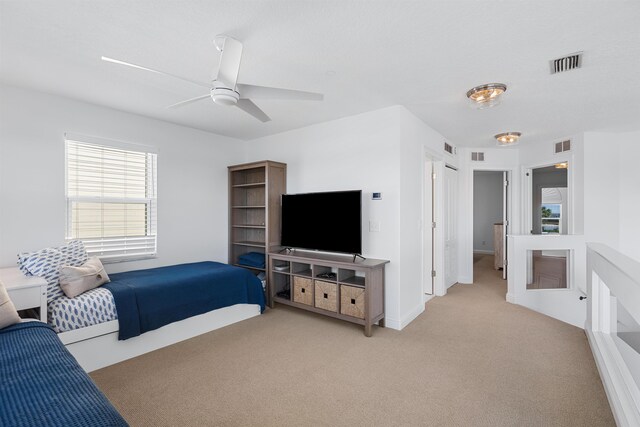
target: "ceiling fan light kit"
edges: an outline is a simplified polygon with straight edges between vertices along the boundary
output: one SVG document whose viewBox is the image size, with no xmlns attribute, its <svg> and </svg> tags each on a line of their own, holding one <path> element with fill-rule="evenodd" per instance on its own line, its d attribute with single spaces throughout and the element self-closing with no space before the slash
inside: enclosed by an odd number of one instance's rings
<svg viewBox="0 0 640 427">
<path fill-rule="evenodd" d="M 228 106 L 232 106 L 237 104 L 238 100 L 240 99 L 240 95 L 237 91 L 222 87 L 215 87 L 211 89 L 210 95 L 214 102 L 220 105 Z"/>
<path fill-rule="evenodd" d="M 211 89 L 208 94 L 199 96 L 170 105 L 168 108 L 177 108 L 209 98 L 219 105 L 224 106 L 235 106 L 262 122 L 271 121 L 270 117 L 255 104 L 249 97 L 264 99 L 295 100 L 307 100 L 322 101 L 324 95 L 317 93 L 244 84 L 238 83 L 237 79 L 241 62 L 243 45 L 240 41 L 226 35 L 217 35 L 214 40 L 215 47 L 221 52 L 219 65 L 217 74 L 211 83 L 200 82 L 143 66 L 103 56 L 102 60 L 108 62 L 183 80 L 198 86 L 202 86 Z"/>
<path fill-rule="evenodd" d="M 500 83 L 490 83 L 474 87 L 469 90 L 466 95 L 471 102 L 472 107 L 478 109 L 489 108 L 498 105 L 501 101 L 502 94 L 507 90 L 507 85 Z"/>
</svg>

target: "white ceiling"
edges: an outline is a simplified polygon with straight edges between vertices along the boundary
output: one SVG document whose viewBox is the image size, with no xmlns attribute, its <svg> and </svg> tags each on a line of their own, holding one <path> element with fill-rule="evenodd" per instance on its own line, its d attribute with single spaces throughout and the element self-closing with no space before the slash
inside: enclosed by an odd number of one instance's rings
<svg viewBox="0 0 640 427">
<path fill-rule="evenodd" d="M 316 1 L 110 0 L 0 0 L 0 81 L 36 89 L 242 139 L 250 139 L 401 103 L 457 146 L 494 146 L 493 134 L 506 131 L 521 131 L 523 144 L 552 140 L 579 132 L 593 130 L 619 131 L 640 129 L 640 1 L 374 1 L 320 0 Z M 226 108 L 205 101 L 177 109 L 165 109 L 170 104 L 202 94 L 202 88 L 177 80 L 100 61 L 102 54 L 197 80 L 209 81 L 220 57 L 211 40 L 219 33 L 226 33 L 245 43 L 239 82 L 325 93 L 325 101 L 255 101 L 273 120 L 263 124 L 235 108 Z M 464 93 L 474 85 L 497 81 L 509 85 L 503 104 L 488 110 L 470 109 Z M 584 50 L 583 69 L 550 76 L 549 59 Z"/>
</svg>

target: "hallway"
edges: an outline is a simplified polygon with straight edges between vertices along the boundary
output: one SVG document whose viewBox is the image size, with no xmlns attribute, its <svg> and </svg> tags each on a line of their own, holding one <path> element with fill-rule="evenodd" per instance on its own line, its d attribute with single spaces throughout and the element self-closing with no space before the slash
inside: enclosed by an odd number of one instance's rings
<svg viewBox="0 0 640 427">
<path fill-rule="evenodd" d="M 474 254 L 474 281 L 473 285 L 457 284 L 450 288 L 447 295 L 428 302 L 424 320 L 428 323 L 427 329 L 446 331 L 446 336 L 442 336 L 437 358 L 447 358 L 447 366 L 473 366 L 474 373 L 466 378 L 466 384 L 459 384 L 496 411 L 495 425 L 602 426 L 615 424 L 586 336 L 583 330 L 520 306 L 506 302 L 507 281 L 501 278 L 502 271 L 493 269 L 493 255 Z"/>
</svg>

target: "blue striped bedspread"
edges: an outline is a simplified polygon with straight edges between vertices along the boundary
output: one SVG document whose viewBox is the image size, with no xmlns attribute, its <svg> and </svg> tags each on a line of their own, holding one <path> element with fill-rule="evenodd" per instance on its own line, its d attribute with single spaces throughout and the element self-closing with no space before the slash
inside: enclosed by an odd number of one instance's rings
<svg viewBox="0 0 640 427">
<path fill-rule="evenodd" d="M 263 312 L 265 308 L 265 298 L 261 282 L 250 270 L 221 263 L 208 261 L 111 274 L 111 282 L 103 286 L 113 294 L 117 312 L 119 325 L 119 339 L 124 340 L 161 327 L 165 325 L 214 310 L 238 304 L 257 304 Z"/>
<path fill-rule="evenodd" d="M 128 426 L 126 422 L 78 364 L 59 339 L 51 327 L 41 322 L 34 321 L 16 324 L 0 330 L 0 427 L 40 427 L 44 426 L 61 427 L 107 427 Z"/>
</svg>

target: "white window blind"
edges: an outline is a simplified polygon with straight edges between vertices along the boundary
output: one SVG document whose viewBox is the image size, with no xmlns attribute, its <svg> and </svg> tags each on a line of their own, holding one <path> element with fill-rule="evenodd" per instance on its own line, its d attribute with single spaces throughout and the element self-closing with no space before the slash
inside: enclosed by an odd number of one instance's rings
<svg viewBox="0 0 640 427">
<path fill-rule="evenodd" d="M 123 149 L 113 146 L 78 141 L 66 138 L 66 179 L 67 219 L 66 238 L 83 240 L 89 254 L 108 261 L 124 260 L 148 257 L 156 254 L 157 242 L 157 199 L 156 195 L 157 155 L 153 153 Z"/>
</svg>

